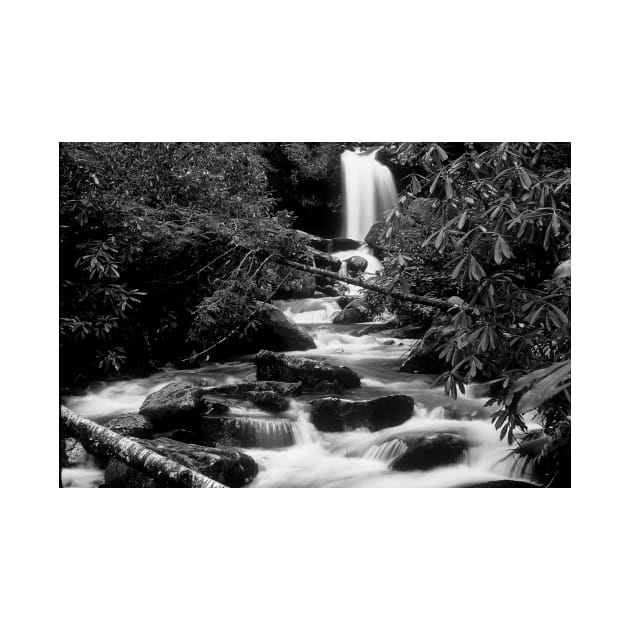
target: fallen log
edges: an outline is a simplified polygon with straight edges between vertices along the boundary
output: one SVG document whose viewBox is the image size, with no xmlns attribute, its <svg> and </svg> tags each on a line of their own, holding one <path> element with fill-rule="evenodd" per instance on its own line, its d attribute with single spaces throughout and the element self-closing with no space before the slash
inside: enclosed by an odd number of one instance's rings
<svg viewBox="0 0 630 630">
<path fill-rule="evenodd" d="M 309 266 L 279 257 L 274 257 L 273 261 L 278 264 L 291 267 L 302 271 L 332 279 L 336 281 L 354 285 L 372 291 L 401 300 L 423 305 L 431 306 L 446 310 L 452 308 L 455 304 L 446 300 L 424 296 L 420 296 L 395 290 L 391 290 L 380 286 L 372 282 L 355 278 L 345 277 L 333 272 Z"/>
<path fill-rule="evenodd" d="M 135 440 L 125 437 L 90 420 L 84 418 L 73 412 L 65 406 L 61 406 L 60 429 L 62 433 L 78 438 L 86 449 L 93 454 L 109 458 L 113 457 L 123 462 L 131 467 L 148 475 L 166 486 L 176 487 L 225 488 L 224 485 L 187 467 L 173 461 L 141 445 Z"/>
</svg>

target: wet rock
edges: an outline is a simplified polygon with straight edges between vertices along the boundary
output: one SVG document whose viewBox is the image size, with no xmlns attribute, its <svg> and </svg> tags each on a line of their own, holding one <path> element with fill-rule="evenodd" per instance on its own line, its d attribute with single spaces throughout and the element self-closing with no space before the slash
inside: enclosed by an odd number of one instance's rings
<svg viewBox="0 0 630 630">
<path fill-rule="evenodd" d="M 256 332 L 251 335 L 251 341 L 256 349 L 265 349 L 279 351 L 308 350 L 317 347 L 311 336 L 290 320 L 277 307 L 270 305 L 265 305 L 256 317 L 258 324 Z"/>
<path fill-rule="evenodd" d="M 338 382 L 334 381 L 321 381 L 311 389 L 314 393 L 325 394 L 341 394 L 343 389 Z"/>
<path fill-rule="evenodd" d="M 172 383 L 146 397 L 140 409 L 140 414 L 149 419 L 157 429 L 167 430 L 181 428 L 189 428 L 197 423 L 201 415 L 207 410 L 202 397 L 203 389 L 188 384 Z"/>
<path fill-rule="evenodd" d="M 250 392 L 249 399 L 253 404 L 262 409 L 272 412 L 281 412 L 287 410 L 290 405 L 289 399 L 273 391 L 269 390 L 268 391 Z"/>
<path fill-rule="evenodd" d="M 360 376 L 349 367 L 332 365 L 324 361 L 320 361 L 263 350 L 256 355 L 257 378 L 261 380 L 278 380 L 290 382 L 302 382 L 305 387 L 312 388 L 322 381 L 337 381 L 343 388 L 355 388 L 360 387 Z"/>
<path fill-rule="evenodd" d="M 64 446 L 61 463 L 65 467 L 75 467 L 86 466 L 91 459 L 91 455 L 86 450 L 78 439 L 72 438 L 68 438 L 64 440 Z"/>
<path fill-rule="evenodd" d="M 127 437 L 145 438 L 149 437 L 155 432 L 155 428 L 152 422 L 145 416 L 138 413 L 127 413 L 104 422 L 103 426 L 115 431 L 120 434 Z"/>
<path fill-rule="evenodd" d="M 394 345 L 395 343 L 396 342 L 392 339 L 387 339 L 383 341 L 382 340 L 382 345 Z"/>
<path fill-rule="evenodd" d="M 353 301 L 353 298 L 349 296 L 340 296 L 336 301 L 339 306 L 343 309 L 344 308 Z"/>
<path fill-rule="evenodd" d="M 313 295 L 314 296 L 312 297 L 317 299 L 327 297 L 327 295 L 321 291 L 314 291 Z"/>
<path fill-rule="evenodd" d="M 214 396 L 208 393 L 204 390 L 202 393 L 202 399 L 204 403 L 205 407 L 205 413 L 212 415 L 218 415 L 225 414 L 229 412 L 229 406 L 224 400 L 217 396 Z"/>
<path fill-rule="evenodd" d="M 213 479 L 231 487 L 240 487 L 247 484 L 256 476 L 258 469 L 256 462 L 248 455 L 230 447 L 209 447 L 183 443 L 167 438 L 160 438 L 152 440 L 137 440 L 144 446 L 166 457 Z M 105 483 L 107 487 L 158 487 L 155 481 L 146 475 L 133 469 L 120 461 L 111 459 L 105 471 Z"/>
<path fill-rule="evenodd" d="M 234 446 L 246 448 L 263 448 L 267 449 L 284 448 L 294 445 L 296 440 L 295 420 L 283 418 L 266 418 L 243 416 L 228 416 L 230 417 L 204 419 L 204 444 Z"/>
<path fill-rule="evenodd" d="M 201 444 L 200 438 L 198 434 L 188 430 L 184 429 L 177 429 L 172 431 L 156 434 L 153 435 L 153 439 L 164 438 L 168 438 L 180 442 L 191 444 Z"/>
<path fill-rule="evenodd" d="M 314 263 L 317 268 L 322 269 L 329 270 L 334 272 L 338 272 L 341 267 L 341 260 L 329 254 L 321 252 L 314 250 L 310 252 L 312 254 Z"/>
<path fill-rule="evenodd" d="M 391 468 L 396 471 L 427 470 L 440 466 L 444 466 L 458 463 L 465 458 L 467 445 L 465 440 L 460 435 L 453 433 L 436 433 L 405 439 L 409 448 L 391 463 Z"/>
<path fill-rule="evenodd" d="M 291 383 L 279 381 L 268 380 L 266 381 L 256 381 L 237 383 L 228 385 L 211 387 L 205 390 L 208 394 L 226 395 L 232 397 L 239 397 L 254 392 L 272 391 L 282 396 L 289 396 L 301 394 L 302 382 Z"/>
<path fill-rule="evenodd" d="M 355 275 L 364 272 L 367 268 L 368 262 L 364 257 L 358 256 L 353 256 L 345 260 L 346 264 L 346 269 L 351 275 Z"/>
<path fill-rule="evenodd" d="M 440 374 L 449 367 L 445 361 L 439 355 L 441 345 L 451 336 L 455 334 L 456 330 L 454 326 L 436 326 L 429 329 L 418 343 L 411 349 L 409 354 L 401 366 L 400 371 L 425 374 Z"/>
<path fill-rule="evenodd" d="M 365 237 L 365 241 L 373 250 L 375 255 L 379 257 L 382 256 L 384 245 L 385 247 L 385 237 L 388 227 L 385 221 L 378 221 L 372 225 L 372 226 Z"/>
<path fill-rule="evenodd" d="M 338 237 L 331 239 L 331 243 L 332 253 L 341 251 L 354 250 L 358 249 L 363 243 L 357 240 L 345 237 Z"/>
<path fill-rule="evenodd" d="M 358 323 L 369 321 L 369 315 L 368 311 L 360 301 L 355 299 L 348 303 L 343 310 L 335 315 L 332 320 L 332 325 L 340 325 Z"/>
<path fill-rule="evenodd" d="M 330 285 L 326 285 L 322 287 L 321 291 L 325 296 L 332 297 L 338 297 L 340 294 L 338 290 L 334 286 Z"/>
<path fill-rule="evenodd" d="M 355 401 L 329 397 L 314 400 L 310 402 L 311 408 L 311 421 L 320 431 L 346 431 L 361 427 L 375 430 L 398 425 L 413 416 L 414 400 L 410 396 L 396 394 L 365 401 Z"/>
</svg>

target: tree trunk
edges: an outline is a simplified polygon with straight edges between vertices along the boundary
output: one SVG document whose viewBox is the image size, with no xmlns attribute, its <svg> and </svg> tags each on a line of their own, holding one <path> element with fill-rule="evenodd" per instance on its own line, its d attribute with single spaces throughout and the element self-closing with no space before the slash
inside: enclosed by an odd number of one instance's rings
<svg viewBox="0 0 630 630">
<path fill-rule="evenodd" d="M 341 282 L 354 285 L 372 291 L 401 300 L 423 305 L 431 306 L 446 310 L 452 308 L 454 304 L 446 300 L 424 296 L 420 296 L 395 290 L 391 290 L 379 286 L 372 282 L 349 277 L 344 277 L 336 273 L 314 267 L 311 267 L 279 257 L 275 257 L 274 262 L 316 275 L 326 277 Z"/>
<path fill-rule="evenodd" d="M 61 406 L 61 427 L 63 434 L 68 434 L 78 438 L 86 449 L 93 454 L 108 457 L 114 457 L 137 470 L 150 476 L 165 485 L 173 487 L 189 487 L 222 488 L 226 486 L 187 467 L 181 465 L 141 445 L 137 442 L 80 416 L 64 406 Z"/>
</svg>

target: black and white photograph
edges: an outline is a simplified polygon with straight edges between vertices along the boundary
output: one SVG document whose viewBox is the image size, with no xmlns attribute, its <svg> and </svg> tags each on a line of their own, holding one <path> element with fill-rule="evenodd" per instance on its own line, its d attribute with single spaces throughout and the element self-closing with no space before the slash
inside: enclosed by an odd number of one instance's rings
<svg viewBox="0 0 630 630">
<path fill-rule="evenodd" d="M 60 152 L 61 439 L 59 484 L 64 487 L 414 487 L 533 488 L 570 487 L 571 399 L 571 155 L 569 142 L 405 142 L 291 143 L 61 143 Z"/>
</svg>

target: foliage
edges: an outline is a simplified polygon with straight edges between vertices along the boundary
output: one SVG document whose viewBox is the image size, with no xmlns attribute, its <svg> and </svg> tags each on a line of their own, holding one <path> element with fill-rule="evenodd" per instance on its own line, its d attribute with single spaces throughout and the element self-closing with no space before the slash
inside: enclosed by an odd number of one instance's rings
<svg viewBox="0 0 630 630">
<path fill-rule="evenodd" d="M 402 163 L 415 165 L 397 206 L 387 219 L 389 240 L 385 262 L 385 276 L 395 280 L 401 289 L 457 298 L 449 316 L 456 332 L 445 340 L 440 355 L 451 367 L 439 377 L 447 394 L 456 397 L 466 384 L 480 378 L 494 379 L 495 387 L 489 404 L 500 404 L 492 419 L 499 431 L 512 444 L 527 428 L 524 413 L 536 409 L 549 436 L 561 432 L 563 448 L 570 421 L 570 277 L 553 277 L 558 263 L 570 257 L 570 173 L 567 146 L 529 143 L 468 144 L 457 156 L 450 156 L 440 144 L 403 144 L 396 147 Z M 388 308 L 397 309 L 395 304 L 387 303 Z"/>
</svg>

